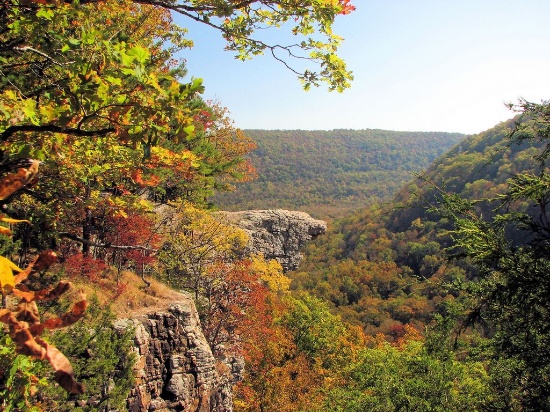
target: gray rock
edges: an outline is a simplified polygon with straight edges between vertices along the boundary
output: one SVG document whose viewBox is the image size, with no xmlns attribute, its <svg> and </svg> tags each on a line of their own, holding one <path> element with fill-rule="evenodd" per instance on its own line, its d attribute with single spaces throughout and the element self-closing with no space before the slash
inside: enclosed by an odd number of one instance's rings
<svg viewBox="0 0 550 412">
<path fill-rule="evenodd" d="M 135 331 L 135 350 L 138 359 L 135 366 L 136 376 L 136 385 L 131 391 L 127 401 L 128 410 L 133 412 L 158 411 L 211 412 L 232 412 L 232 397 L 231 386 L 234 379 L 230 373 L 221 376 L 216 367 L 216 361 L 202 332 L 198 315 L 191 297 L 182 293 L 180 299 L 167 305 L 166 310 L 158 310 L 133 319 L 118 319 L 114 327 L 118 329 L 133 327 Z"/>
<path fill-rule="evenodd" d="M 327 227 L 326 222 L 314 219 L 308 214 L 304 212 L 278 209 L 274 210 L 255 210 L 235 212 L 219 212 L 220 216 L 244 230 L 250 237 L 248 248 L 250 254 L 261 253 L 267 259 L 276 259 L 282 266 L 285 272 L 297 269 L 302 258 L 300 251 L 307 242 L 326 232 Z"/>
</svg>

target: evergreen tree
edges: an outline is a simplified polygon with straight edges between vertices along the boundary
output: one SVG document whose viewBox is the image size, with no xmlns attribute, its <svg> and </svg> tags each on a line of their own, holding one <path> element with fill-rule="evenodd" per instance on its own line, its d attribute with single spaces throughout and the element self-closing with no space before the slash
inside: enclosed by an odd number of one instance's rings
<svg viewBox="0 0 550 412">
<path fill-rule="evenodd" d="M 550 154 L 550 102 L 535 104 L 522 101 L 516 107 L 521 113 L 510 137 L 510 145 L 531 141 L 542 143 L 542 150 L 534 159 L 538 164 L 538 172 L 516 174 L 508 180 L 507 192 L 491 200 L 498 203 L 495 216 L 489 220 L 474 212 L 475 203 L 451 194 L 443 194 L 439 210 L 454 221 L 455 228 L 453 232 L 454 250 L 457 255 L 468 259 L 478 273 L 479 281 L 466 285 L 470 299 L 462 328 L 480 321 L 488 327 L 491 339 L 491 366 L 494 388 L 499 395 L 495 407 L 499 410 L 525 410 L 538 411 L 550 409 L 550 225 L 548 214 L 550 210 L 550 177 L 547 171 Z"/>
</svg>

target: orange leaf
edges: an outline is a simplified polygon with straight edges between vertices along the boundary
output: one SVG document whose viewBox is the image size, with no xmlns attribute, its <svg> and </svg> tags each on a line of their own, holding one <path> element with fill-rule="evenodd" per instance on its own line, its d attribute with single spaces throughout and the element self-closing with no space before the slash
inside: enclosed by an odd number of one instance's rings
<svg viewBox="0 0 550 412">
<path fill-rule="evenodd" d="M 12 290 L 12 293 L 17 297 L 21 299 L 21 301 L 25 302 L 29 302 L 33 301 L 35 297 L 35 293 L 34 291 L 24 290 L 20 290 L 21 286 Z"/>
<path fill-rule="evenodd" d="M 17 348 L 17 353 L 33 357 L 39 359 L 44 359 L 46 355 L 46 351 L 42 345 L 39 345 L 32 335 L 28 329 L 21 328 L 14 333 L 10 334 L 15 343 Z"/>
<path fill-rule="evenodd" d="M 70 288 L 71 284 L 68 282 L 61 281 L 55 288 L 50 290 L 45 289 L 37 292 L 36 293 L 35 299 L 41 301 L 52 300 L 56 299 Z"/>
<path fill-rule="evenodd" d="M 13 313 L 10 310 L 6 309 L 0 309 L 0 322 L 7 323 L 8 323 L 9 315 Z"/>
<path fill-rule="evenodd" d="M 21 301 L 17 307 L 15 314 L 18 321 L 28 322 L 29 324 L 40 323 L 40 317 L 37 305 L 34 301 L 28 302 Z"/>
<path fill-rule="evenodd" d="M 32 223 L 28 220 L 15 219 L 6 217 L 2 217 L 1 219 L 0 217 L 0 221 L 12 224 L 19 223 Z"/>
<path fill-rule="evenodd" d="M 49 319 L 43 323 L 44 327 L 50 329 L 54 329 L 69 326 L 73 324 L 83 317 L 85 313 L 87 306 L 87 302 L 84 296 L 84 299 L 74 304 L 72 310 L 68 312 L 57 318 Z"/>
<path fill-rule="evenodd" d="M 10 229 L 6 227 L 2 226 L 0 226 L 0 234 L 7 236 L 11 236 L 11 232 L 12 233 Z"/>
<path fill-rule="evenodd" d="M 31 263 L 26 269 L 18 273 L 14 278 L 14 284 L 17 285 L 27 278 L 30 274 L 31 274 L 34 263 Z"/>
<path fill-rule="evenodd" d="M 52 300 L 56 299 L 68 290 L 71 286 L 70 282 L 61 281 L 55 288 L 51 289 L 45 289 L 38 291 L 31 291 L 23 285 L 18 285 L 16 289 L 13 289 L 13 294 L 21 299 L 20 303 L 30 302 L 35 301 L 43 301 Z"/>
<path fill-rule="evenodd" d="M 11 173 L 3 177 L 0 181 L 0 200 L 4 200 L 12 194 L 27 184 L 34 176 L 38 171 L 39 161 L 33 160 L 31 165 L 27 168 L 19 168 L 16 173 Z"/>
<path fill-rule="evenodd" d="M 15 285 L 19 284 L 24 280 L 32 273 L 39 271 L 45 270 L 54 263 L 57 259 L 57 255 L 52 250 L 42 252 L 33 262 L 28 265 L 26 269 L 22 271 L 17 275 L 15 277 L 14 281 Z"/>
<path fill-rule="evenodd" d="M 55 371 L 55 379 L 61 387 L 71 394 L 80 394 L 84 393 L 84 389 L 82 385 L 75 380 L 73 369 L 69 361 L 62 352 L 55 347 L 49 344 L 40 338 L 36 338 L 36 342 L 46 349 L 46 358 L 50 363 Z"/>
<path fill-rule="evenodd" d="M 40 271 L 48 269 L 49 267 L 57 261 L 57 257 L 56 253 L 51 250 L 41 252 L 34 264 L 34 270 L 36 271 Z"/>
</svg>

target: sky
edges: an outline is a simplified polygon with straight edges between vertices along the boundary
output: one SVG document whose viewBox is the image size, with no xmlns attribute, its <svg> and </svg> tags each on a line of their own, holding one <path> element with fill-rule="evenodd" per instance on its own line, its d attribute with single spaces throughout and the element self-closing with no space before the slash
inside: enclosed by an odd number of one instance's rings
<svg viewBox="0 0 550 412">
<path fill-rule="evenodd" d="M 409 131 L 440 131 L 473 134 L 486 130 L 514 115 L 504 104 L 517 103 L 519 98 L 539 102 L 550 98 L 550 0 L 351 0 L 357 10 L 349 15 L 338 16 L 333 31 L 346 38 L 339 52 L 355 75 L 351 88 L 342 93 L 330 92 L 324 85 L 305 92 L 294 74 L 268 55 L 244 62 L 235 59 L 232 53 L 224 50 L 224 41 L 216 31 L 178 17 L 177 22 L 189 29 L 189 36 L 195 43 L 194 49 L 183 51 L 180 57 L 186 59 L 189 76 L 203 78 L 206 90 L 203 97 L 216 100 L 228 108 L 236 126 L 242 129 L 296 129 L 319 130 L 346 129 L 379 129 Z M 285 38 L 286 33 L 273 29 L 272 38 Z"/>
</svg>

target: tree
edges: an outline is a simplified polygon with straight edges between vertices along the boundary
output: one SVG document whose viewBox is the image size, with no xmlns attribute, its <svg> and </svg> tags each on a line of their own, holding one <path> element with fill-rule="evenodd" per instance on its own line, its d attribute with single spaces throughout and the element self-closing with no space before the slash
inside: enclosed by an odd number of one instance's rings
<svg viewBox="0 0 550 412">
<path fill-rule="evenodd" d="M 243 332 L 243 353 L 246 363 L 244 379 L 236 387 L 235 410 L 252 412 L 277 410 L 287 412 L 302 410 L 309 410 L 322 399 L 322 390 L 325 381 L 330 381 L 327 371 L 311 358 L 317 354 L 308 353 L 300 347 L 296 339 L 296 331 L 288 327 L 286 318 L 289 314 L 288 296 L 282 299 L 272 293 L 277 290 L 272 290 L 270 295 L 259 301 L 252 307 Z"/>
<path fill-rule="evenodd" d="M 204 102 L 198 98 L 191 103 L 195 110 L 193 122 L 195 129 L 194 135 L 179 143 L 166 145 L 173 153 L 187 153 L 191 161 L 190 168 L 183 164 L 179 166 L 166 167 L 166 162 L 158 162 L 140 170 L 144 177 L 143 182 L 150 192 L 149 197 L 158 202 L 176 201 L 181 200 L 204 206 L 215 191 L 226 191 L 234 189 L 233 183 L 246 181 L 255 177 L 255 169 L 244 156 L 256 147 L 253 141 L 240 130 L 236 128 L 228 115 L 228 110 L 215 102 Z M 153 180 L 155 184 L 147 184 L 146 179 Z"/>
<path fill-rule="evenodd" d="M 187 105 L 183 104 L 202 89 L 199 79 L 187 84 L 181 84 L 178 77 L 182 70 L 171 60 L 171 53 L 188 44 L 183 39 L 182 30 L 173 25 L 167 10 L 125 1 L 120 2 L 92 3 L 83 6 L 65 5 L 55 7 L 33 3 L 24 5 L 17 2 L 4 3 L 0 9 L 0 16 L 4 29 L 0 41 L 2 53 L 2 73 L 0 86 L 3 116 L 0 125 L 0 140 L 9 147 L 11 153 L 43 159 L 47 156 L 43 144 L 46 140 L 55 140 L 54 151 L 62 150 L 67 138 L 115 136 L 122 142 L 134 142 L 147 147 L 153 145 L 163 133 L 178 139 L 184 138 L 192 133 L 192 120 Z M 169 41 L 173 46 L 167 49 L 162 46 Z"/>
<path fill-rule="evenodd" d="M 52 250 L 40 253 L 23 271 L 7 258 L 0 256 L 0 293 L 2 297 L 2 305 L 0 309 L 0 321 L 7 326 L 10 341 L 13 345 L 12 351 L 3 349 L 1 355 L 12 354 L 24 355 L 34 359 L 46 359 L 55 371 L 54 378 L 65 391 L 74 394 L 83 394 L 83 386 L 75 380 L 73 369 L 69 361 L 61 351 L 41 337 L 45 330 L 55 329 L 71 325 L 83 317 L 87 306 L 86 297 L 81 293 L 80 301 L 76 302 L 70 311 L 56 318 L 42 319 L 37 302 L 56 300 L 70 288 L 69 282 L 59 282 L 56 287 L 32 291 L 24 282 L 38 273 L 47 270 L 58 258 Z M 0 179 L 0 200 L 8 198 L 27 184 L 33 179 L 38 169 L 38 162 L 32 162 L 26 167 L 19 167 L 16 172 L 7 174 Z M 27 383 L 23 383 L 24 393 L 22 401 L 24 405 L 31 386 L 33 363 L 18 356 L 13 359 L 14 364 L 9 373 L 1 372 L 3 395 L 10 389 L 17 374 L 22 375 Z M 16 402 L 20 401 L 17 396 L 7 396 L 8 410 Z M 29 222 L 2 217 L 1 221 L 11 224 Z M 2 227 L 1 232 L 5 235 L 11 235 L 10 228 Z"/>
<path fill-rule="evenodd" d="M 282 49 L 291 57 L 313 61 L 321 66 L 319 73 L 304 69 L 300 76 L 306 88 L 322 80 L 329 82 L 331 89 L 341 90 L 349 85 L 350 73 L 346 71 L 344 62 L 335 54 L 341 39 L 331 30 L 335 17 L 353 10 L 348 0 L 328 1 L 247 1 L 239 2 L 219 0 L 211 1 L 196 0 L 177 2 L 155 1 L 84 1 L 76 5 L 69 2 L 58 5 L 40 1 L 20 4 L 18 0 L 13 0 L 0 5 L 0 20 L 4 29 L 0 32 L 1 68 L 0 87 L 3 117 L 0 123 L 0 140 L 7 143 L 15 136 L 24 136 L 38 132 L 89 137 L 113 134 L 123 141 L 131 141 L 150 147 L 164 134 L 180 140 L 194 133 L 189 105 L 182 104 L 202 88 L 200 79 L 181 85 L 179 77 L 183 72 L 177 61 L 171 60 L 175 51 L 192 43 L 184 38 L 185 30 L 173 24 L 169 11 L 173 10 L 189 18 L 220 30 L 228 43 L 228 49 L 237 51 L 240 58 L 244 59 L 268 49 L 277 59 L 276 50 Z M 306 38 L 301 42 L 288 46 L 272 46 L 251 36 L 266 27 L 281 27 L 293 21 L 292 34 Z M 18 145 L 19 153 L 34 151 L 44 156 L 39 147 L 27 140 Z M 306 51 L 306 56 L 296 54 L 295 49 Z M 327 38 L 324 42 L 314 35 L 318 33 Z"/>
<path fill-rule="evenodd" d="M 350 359 L 354 344 L 360 341 L 361 334 L 357 335 L 356 331 L 341 321 L 339 317 L 331 314 L 327 304 L 319 299 L 305 293 L 301 293 L 296 297 L 290 299 L 288 311 L 282 316 L 281 321 L 291 333 L 298 349 L 303 352 L 312 364 L 316 364 L 325 369 L 336 369 L 347 363 Z"/>
<path fill-rule="evenodd" d="M 508 187 L 504 194 L 492 200 L 499 203 L 495 217 L 488 221 L 474 211 L 475 203 L 451 194 L 443 194 L 439 211 L 455 223 L 453 234 L 455 253 L 468 259 L 477 272 L 480 281 L 466 285 L 470 300 L 462 329 L 476 321 L 485 323 L 491 330 L 491 355 L 495 389 L 501 392 L 499 409 L 544 410 L 550 408 L 550 309 L 548 297 L 550 293 L 550 222 L 548 218 L 550 202 L 550 178 L 547 172 L 548 161 L 550 154 L 550 103 L 534 104 L 522 101 L 514 108 L 521 112 L 511 136 L 510 146 L 526 141 L 542 143 L 542 149 L 534 159 L 538 166 L 538 173 L 518 173 L 508 180 Z"/>
<path fill-rule="evenodd" d="M 251 327 L 251 312 L 255 312 L 264 305 L 263 301 L 267 298 L 268 290 L 259 280 L 258 274 L 253 269 L 249 258 L 227 263 L 219 262 L 209 265 L 204 276 L 207 287 L 202 297 L 203 301 L 200 315 L 204 333 L 207 340 L 215 355 L 228 355 L 239 356 L 242 352 L 242 333 Z"/>
<path fill-rule="evenodd" d="M 371 339 L 369 346 L 360 350 L 356 360 L 345 367 L 343 373 L 346 378 L 345 383 L 331 390 L 323 407 L 315 410 L 345 412 L 376 411 L 442 411 L 483 410 L 489 392 L 487 375 L 482 362 L 460 362 L 451 357 L 441 359 L 428 352 L 424 344 L 414 329 L 408 328 L 407 333 L 398 345 L 391 345 L 380 336 Z"/>
<path fill-rule="evenodd" d="M 82 243 L 82 252 L 88 253 L 93 242 L 97 210 L 110 211 L 112 217 L 138 202 L 140 187 L 156 184 L 150 169 L 175 168 L 182 175 L 196 168 L 196 157 L 188 150 L 175 152 L 161 146 L 160 142 L 175 142 L 193 135 L 193 109 L 190 104 L 202 87 L 198 79 L 184 85 L 180 81 L 181 68 L 171 60 L 171 53 L 186 44 L 181 30 L 172 25 L 169 12 L 164 9 L 122 1 L 81 6 L 67 5 L 55 7 L 31 3 L 23 5 L 11 1 L 0 6 L 0 18 L 5 25 L 0 37 L 1 49 L 0 104 L 3 114 L 0 118 L 2 153 L 0 163 L 4 169 L 24 158 L 32 157 L 43 161 L 43 178 L 24 188 L 22 197 L 7 200 L 9 213 L 15 216 L 32 212 L 34 248 L 57 247 L 59 233 Z"/>
<path fill-rule="evenodd" d="M 57 346 L 67 348 L 66 355 L 72 364 L 77 378 L 84 385 L 86 392 L 82 396 L 67 395 L 54 386 L 50 386 L 41 392 L 42 402 L 45 410 L 68 411 L 80 410 L 85 411 L 106 411 L 115 409 L 122 410 L 126 407 L 126 399 L 134 384 L 135 373 L 134 369 L 136 358 L 132 350 L 135 331 L 131 328 L 124 330 L 117 329 L 112 325 L 115 318 L 110 308 L 101 304 L 95 295 L 91 297 L 89 307 L 85 316 L 82 320 L 70 328 L 52 334 L 50 338 Z"/>
<path fill-rule="evenodd" d="M 127 2 L 91 3 L 83 7 L 64 6 L 52 8 L 35 4 L 0 8 L 7 29 L 0 38 L 6 48 L 1 60 L 3 64 L 0 85 L 3 116 L 0 120 L 3 150 L 0 162 L 4 168 L 29 156 L 40 159 L 42 179 L 27 187 L 18 199 L 11 199 L 7 211 L 13 216 L 27 216 L 34 222 L 33 228 L 24 228 L 27 241 L 23 246 L 22 256 L 30 249 L 59 248 L 60 238 L 80 242 L 83 254 L 89 253 L 93 247 L 129 246 L 101 241 L 101 233 L 106 231 L 99 223 L 133 211 L 143 213 L 143 193 L 158 201 L 184 199 L 202 204 L 214 188 L 225 188 L 229 182 L 245 179 L 252 170 L 242 156 L 254 147 L 250 140 L 232 125 L 224 109 L 218 105 L 205 103 L 198 95 L 202 89 L 199 79 L 182 85 L 183 67 L 171 57 L 176 50 L 189 44 L 183 37 L 184 30 L 173 25 L 167 9 Z"/>
<path fill-rule="evenodd" d="M 217 219 L 209 212 L 199 209 L 189 204 L 165 206 L 160 213 L 162 217 L 161 225 L 164 228 L 162 234 L 166 241 L 159 250 L 158 259 L 162 266 L 165 281 L 172 286 L 185 289 L 192 292 L 199 307 L 202 307 L 202 299 L 208 299 L 208 289 L 216 276 L 208 277 L 208 269 L 218 264 L 231 264 L 243 256 L 245 246 L 248 238 L 244 232 Z"/>
<path fill-rule="evenodd" d="M 245 60 L 268 51 L 277 60 L 296 73 L 306 89 L 323 81 L 328 83 L 330 90 L 341 91 L 349 86 L 349 82 L 352 78 L 344 63 L 336 54 L 337 49 L 343 39 L 332 31 L 332 25 L 337 14 L 350 14 L 356 8 L 347 0 L 302 0 L 297 2 L 290 0 L 246 0 L 242 1 L 222 0 L 184 0 L 175 2 L 163 0 L 140 0 L 135 3 L 154 5 L 176 12 L 186 17 L 220 31 L 227 44 L 226 49 L 235 52 L 238 59 Z M 302 40 L 289 45 L 271 44 L 262 39 L 257 33 L 272 27 L 280 28 L 289 25 L 293 36 L 302 36 Z M 305 60 L 321 67 L 318 72 L 307 69 L 294 68 L 286 59 Z M 93 3 L 98 0 L 85 0 L 80 3 Z"/>
</svg>

